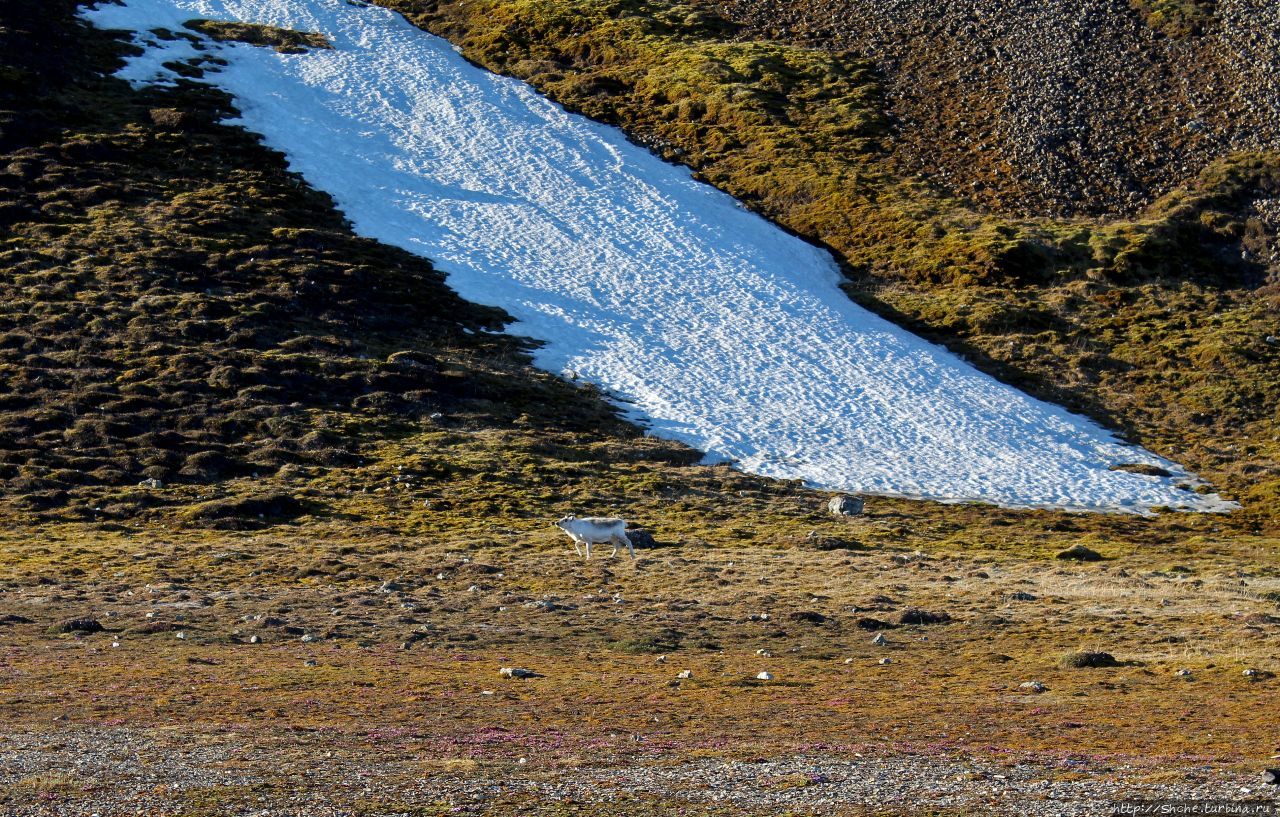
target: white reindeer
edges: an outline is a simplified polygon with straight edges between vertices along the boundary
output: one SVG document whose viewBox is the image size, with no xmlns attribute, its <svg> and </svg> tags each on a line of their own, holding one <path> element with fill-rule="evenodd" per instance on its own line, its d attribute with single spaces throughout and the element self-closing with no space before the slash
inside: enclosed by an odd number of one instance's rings
<svg viewBox="0 0 1280 817">
<path fill-rule="evenodd" d="M 585 545 L 586 551 L 585 558 L 590 559 L 593 543 L 613 543 L 612 557 L 616 557 L 620 546 L 625 544 L 633 561 L 635 557 L 634 547 L 626 532 L 626 522 L 619 518 L 586 517 L 580 519 L 573 515 L 566 515 L 553 524 L 565 532 L 573 541 L 575 549 L 579 556 L 583 555 L 580 545 Z"/>
</svg>

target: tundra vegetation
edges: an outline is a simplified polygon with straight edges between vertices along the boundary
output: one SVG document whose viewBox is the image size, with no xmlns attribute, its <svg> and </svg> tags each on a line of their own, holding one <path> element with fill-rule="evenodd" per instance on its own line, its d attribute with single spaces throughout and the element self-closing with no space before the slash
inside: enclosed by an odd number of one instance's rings
<svg viewBox="0 0 1280 817">
<path fill-rule="evenodd" d="M 1104 517 L 868 498 L 863 515 L 836 519 L 817 491 L 700 464 L 698 452 L 640 434 L 594 393 L 530 368 L 527 343 L 500 333 L 507 316 L 457 299 L 427 261 L 355 236 L 333 206 L 248 133 L 223 125 L 231 101 L 193 82 L 137 91 L 109 74 L 129 45 L 75 22 L 72 0 L 6 8 L 0 21 L 0 429 L 2 732 L 98 742 L 140 734 L 171 755 L 221 735 L 259 763 L 250 783 L 186 786 L 151 796 L 193 815 L 288 802 L 300 771 L 377 762 L 380 791 L 337 785 L 330 795 L 360 813 L 444 813 L 421 779 L 565 774 L 584 765 L 723 757 L 929 753 L 1037 762 L 1055 780 L 1136 762 L 1128 781 L 1202 780 L 1209 770 L 1249 770 L 1272 745 L 1277 681 L 1277 366 L 1274 274 L 1240 254 L 1267 237 L 1244 214 L 1254 196 L 1277 185 L 1274 156 L 1229 157 L 1131 222 L 1066 222 L 986 216 L 894 172 L 875 76 L 854 57 L 734 39 L 734 29 L 701 7 L 622 1 L 397 4 L 476 58 L 631 133 L 792 229 L 830 245 L 847 265 L 850 295 L 962 351 L 1003 379 L 1091 414 L 1197 469 L 1245 506 L 1229 516 Z M 652 536 L 636 562 L 578 561 L 550 522 L 568 511 L 619 515 Z M 130 779 L 16 771 L 0 771 L 0 804 L 72 804 L 130 790 Z M 699 794 L 694 783 L 617 805 L 620 814 L 663 813 Z M 518 813 L 529 804 L 514 792 L 493 803 L 494 813 Z M 235 37 L 288 46 L 307 39 L 241 31 Z M 549 813 L 601 813 L 569 797 Z M 530 667 L 540 678 L 499 679 L 502 666 Z M 1078 546 L 1098 561 L 1052 558 Z M 194 80 L 211 62 L 182 67 Z"/>
</svg>

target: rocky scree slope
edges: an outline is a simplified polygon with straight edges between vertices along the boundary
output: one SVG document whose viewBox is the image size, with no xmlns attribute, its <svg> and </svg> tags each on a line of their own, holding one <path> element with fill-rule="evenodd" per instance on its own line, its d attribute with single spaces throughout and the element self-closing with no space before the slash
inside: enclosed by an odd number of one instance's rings
<svg viewBox="0 0 1280 817">
<path fill-rule="evenodd" d="M 904 0 L 722 0 L 713 5 L 744 26 L 742 37 L 779 39 L 823 49 L 856 51 L 872 60 L 883 77 L 897 132 L 894 151 L 906 171 L 925 174 L 956 194 L 993 210 L 1016 214 L 1130 214 L 1190 180 L 1214 160 L 1238 151 L 1277 150 L 1280 142 L 1280 5 L 1262 0 L 1185 3 L 1113 0 L 1054 0 L 915 3 Z"/>
</svg>

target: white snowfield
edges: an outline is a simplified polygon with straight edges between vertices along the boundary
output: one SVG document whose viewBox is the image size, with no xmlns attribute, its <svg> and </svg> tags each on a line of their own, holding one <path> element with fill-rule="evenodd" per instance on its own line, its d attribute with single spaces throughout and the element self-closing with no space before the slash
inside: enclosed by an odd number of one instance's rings
<svg viewBox="0 0 1280 817">
<path fill-rule="evenodd" d="M 503 307 L 519 320 L 512 330 L 546 342 L 534 357 L 538 366 L 596 383 L 654 435 L 678 439 L 746 471 L 843 491 L 1028 507 L 1145 513 L 1157 505 L 1221 512 L 1235 505 L 1188 489 L 1197 481 L 1175 464 L 1125 444 L 1091 422 L 1001 384 L 945 351 L 858 307 L 837 287 L 840 275 L 830 255 L 776 228 L 726 196 L 629 142 L 620 132 L 566 112 L 524 85 L 469 65 L 446 41 L 419 31 L 393 12 L 345 0 L 127 0 L 85 12 L 100 27 L 133 30 L 146 53 L 130 60 L 121 75 L 137 83 L 173 81 L 163 62 L 214 54 L 231 63 L 206 78 L 235 97 L 245 127 L 264 135 L 312 185 L 331 194 L 359 233 L 430 258 L 468 300 Z M 205 50 L 147 33 L 159 27 L 177 31 L 192 17 L 258 23 L 325 34 L 336 48 L 292 56 L 244 44 L 205 43 Z M 1156 464 L 1175 476 L 1160 478 L 1108 470 L 1119 463 Z"/>
</svg>

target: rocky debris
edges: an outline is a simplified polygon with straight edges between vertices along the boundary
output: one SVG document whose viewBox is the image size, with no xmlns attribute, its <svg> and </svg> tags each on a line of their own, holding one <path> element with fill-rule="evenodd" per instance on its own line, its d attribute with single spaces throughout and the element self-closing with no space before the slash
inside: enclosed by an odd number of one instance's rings
<svg viewBox="0 0 1280 817">
<path fill-rule="evenodd" d="M 64 621 L 57 626 L 56 631 L 64 633 L 93 633 L 102 632 L 104 629 L 103 625 L 95 619 L 89 618 L 77 618 Z"/>
<path fill-rule="evenodd" d="M 1175 765 L 1155 783 L 1147 768 L 1127 765 L 1110 756 L 1099 759 L 1073 758 L 1070 775 L 1061 775 L 1061 767 L 1022 756 L 981 757 L 885 752 L 856 757 L 782 754 L 739 760 L 638 755 L 628 760 L 627 774 L 619 776 L 616 763 L 594 760 L 584 751 L 582 764 L 549 764 L 541 775 L 506 775 L 502 782 L 503 796 L 533 803 L 574 803 L 582 813 L 627 814 L 625 803 L 688 801 L 687 812 L 754 815 L 900 812 L 903 802 L 925 812 L 986 814 L 993 811 L 993 788 L 999 786 L 999 799 L 1029 817 L 1076 816 L 1109 813 L 1114 803 L 1126 800 L 1198 801 L 1240 799 L 1240 789 L 1274 781 L 1264 776 Z M 77 784 L 60 790 L 57 802 L 20 803 L 15 814 L 100 815 L 189 813 L 193 797 L 208 791 L 252 791 L 254 806 L 234 813 L 290 817 L 358 813 L 368 807 L 370 780 L 377 780 L 378 798 L 397 804 L 396 813 L 472 812 L 491 803 L 495 790 L 491 770 L 432 770 L 416 775 L 395 774 L 396 762 L 377 750 L 337 752 L 329 735 L 296 732 L 301 751 L 280 753 L 271 764 L 246 764 L 237 760 L 251 753 L 249 738 L 233 732 L 180 733 L 180 740 L 166 741 L 161 732 L 121 728 L 65 726 L 59 727 L 56 740 L 36 730 L 0 734 L 0 790 L 22 792 L 52 769 L 73 769 Z M 805 780 L 800 786 L 764 786 L 760 781 Z M 311 785 L 279 785 L 280 780 L 309 780 Z"/>
<path fill-rule="evenodd" d="M 383 582 L 379 587 L 379 592 L 386 594 L 397 592 L 401 592 L 407 589 L 406 585 L 400 582 L 393 580 L 389 580 Z"/>
<path fill-rule="evenodd" d="M 1061 662 L 1064 667 L 1077 669 L 1086 668 L 1104 668 L 1122 666 L 1110 653 L 1098 651 L 1078 651 L 1067 654 L 1063 657 Z"/>
<path fill-rule="evenodd" d="M 888 642 L 887 638 L 881 633 L 877 633 L 871 640 L 870 644 L 877 646 L 885 646 Z"/>
<path fill-rule="evenodd" d="M 159 489 L 163 487 L 163 483 L 161 480 L 154 478 L 149 478 L 141 481 L 137 484 L 138 487 L 150 489 Z"/>
<path fill-rule="evenodd" d="M 832 498 L 828 503 L 828 510 L 831 515 L 842 517 L 857 516 L 862 514 L 864 510 L 865 504 L 861 498 L 847 495 L 840 495 Z"/>
<path fill-rule="evenodd" d="M 898 125 L 892 151 L 904 167 L 983 207 L 1019 215 L 1131 214 L 1164 193 L 1192 179 L 1209 161 L 1233 152 L 1280 149 L 1280 5 L 1270 0 L 1217 0 L 1213 22 L 1202 34 L 1174 39 L 1152 29 L 1130 3 L 1119 0 L 938 0 L 718 0 L 715 7 L 746 26 L 743 37 L 777 39 L 837 51 L 848 50 L 872 59 L 884 78 L 890 112 Z"/>
<path fill-rule="evenodd" d="M 1007 595 L 1007 599 L 1011 601 L 1034 601 L 1038 598 L 1033 594 L 1022 591 L 1016 591 Z"/>
<path fill-rule="evenodd" d="M 755 676 L 756 680 L 765 681 L 770 681 L 774 679 L 774 676 L 770 673 L 766 671 L 762 671 Z"/>
<path fill-rule="evenodd" d="M 899 625 L 932 625 L 950 623 L 951 617 L 947 612 L 934 612 L 916 608 L 908 608 L 899 614 Z"/>
<path fill-rule="evenodd" d="M 1032 694 L 1041 694 L 1048 691 L 1048 687 L 1038 681 L 1029 681 L 1020 684 L 1019 689 Z"/>
<path fill-rule="evenodd" d="M 1077 544 L 1056 554 L 1056 558 L 1060 560 L 1092 562 L 1102 561 L 1104 557 L 1099 553 L 1081 544 Z"/>
<path fill-rule="evenodd" d="M 505 667 L 500 669 L 499 673 L 501 677 L 516 679 L 523 679 L 543 677 L 535 671 L 523 668 L 509 667 Z"/>
</svg>

